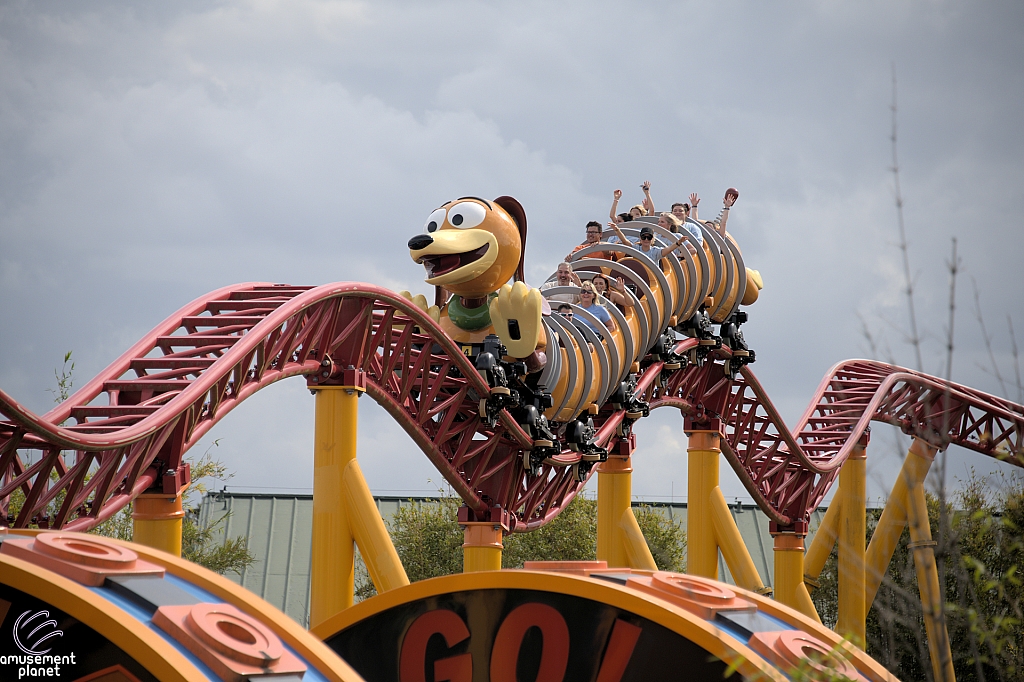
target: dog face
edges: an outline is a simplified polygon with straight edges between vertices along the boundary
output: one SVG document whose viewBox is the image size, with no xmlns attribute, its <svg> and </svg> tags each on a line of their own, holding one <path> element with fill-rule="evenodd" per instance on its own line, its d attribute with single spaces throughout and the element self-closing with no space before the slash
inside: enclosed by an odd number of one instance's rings
<svg viewBox="0 0 1024 682">
<path fill-rule="evenodd" d="M 465 197 L 448 203 L 430 213 L 425 226 L 426 233 L 412 238 L 408 243 L 411 258 L 426 268 L 426 284 L 441 286 L 455 294 L 469 298 L 479 298 L 495 291 L 512 277 L 520 262 L 523 246 L 519 224 L 500 204 L 472 197 Z"/>
</svg>

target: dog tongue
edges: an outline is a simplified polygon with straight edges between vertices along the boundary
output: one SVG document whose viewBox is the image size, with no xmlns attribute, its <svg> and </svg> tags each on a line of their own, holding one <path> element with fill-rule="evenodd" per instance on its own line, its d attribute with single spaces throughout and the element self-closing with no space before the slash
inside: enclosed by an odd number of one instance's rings
<svg viewBox="0 0 1024 682">
<path fill-rule="evenodd" d="M 442 256 L 434 270 L 433 276 L 444 274 L 458 267 L 461 261 L 461 258 L 459 254 Z"/>
</svg>

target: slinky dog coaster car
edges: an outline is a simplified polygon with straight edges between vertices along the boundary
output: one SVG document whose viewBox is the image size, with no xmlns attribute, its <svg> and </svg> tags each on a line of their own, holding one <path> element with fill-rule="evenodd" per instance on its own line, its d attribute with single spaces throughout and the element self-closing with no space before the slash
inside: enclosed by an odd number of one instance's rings
<svg viewBox="0 0 1024 682">
<path fill-rule="evenodd" d="M 428 680 L 511 682 L 522 679 L 543 682 L 626 682 L 752 680 L 782 682 L 799 670 L 805 679 L 896 681 L 882 666 L 820 624 L 772 600 L 710 579 L 672 573 L 609 568 L 602 562 L 527 562 L 525 570 L 508 570 L 452 575 L 419 582 L 367 599 L 313 629 L 369 682 L 424 682 Z"/>
<path fill-rule="evenodd" d="M 358 682 L 361 678 L 321 642 L 289 617 L 244 588 L 205 568 L 158 550 L 89 534 L 54 531 L 12 531 L 0 534 L 0 680 L 57 679 L 78 682 L 290 682 L 309 681 Z"/>
<path fill-rule="evenodd" d="M 438 288 L 437 306 L 428 306 L 425 297 L 403 293 L 431 315 L 472 361 L 489 386 L 488 395 L 479 395 L 481 419 L 493 426 L 502 410 L 506 410 L 534 441 L 523 452 L 523 467 L 536 474 L 543 463 L 551 464 L 568 449 L 577 480 L 584 480 L 596 462 L 605 461 L 609 452 L 598 443 L 593 417 L 607 406 L 626 409 L 621 434 L 628 437 L 629 425 L 649 412 L 647 404 L 636 395 L 637 377 L 645 363 L 661 359 L 667 369 L 679 369 L 683 362 L 700 364 L 710 350 L 726 343 L 732 353 L 724 368 L 730 378 L 755 358 L 738 329 L 748 318 L 738 307 L 755 299 L 760 282 L 752 283 L 735 242 L 704 223 L 694 222 L 684 234 L 687 248 L 662 254 L 661 247 L 681 238 L 643 217 L 634 223 L 654 233 L 657 260 L 631 243 L 595 243 L 572 253 L 573 268 L 584 281 L 599 275 L 621 283 L 620 308 L 610 304 L 587 308 L 576 304 L 579 287 L 545 285 L 543 294 L 522 282 L 526 229 L 526 213 L 516 200 L 506 196 L 490 201 L 470 196 L 446 203 L 429 215 L 422 233 L 409 240 L 410 257 L 426 269 L 426 282 Z M 681 337 L 696 337 L 701 345 L 682 358 L 673 350 Z M 567 303 L 574 318 L 552 314 L 548 300 Z M 623 227 L 629 241 L 637 228 Z"/>
</svg>

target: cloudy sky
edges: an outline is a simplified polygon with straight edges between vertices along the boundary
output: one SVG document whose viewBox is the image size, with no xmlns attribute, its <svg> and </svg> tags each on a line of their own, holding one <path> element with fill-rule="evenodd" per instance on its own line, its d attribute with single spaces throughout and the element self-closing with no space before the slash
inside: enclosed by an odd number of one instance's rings
<svg viewBox="0 0 1024 682">
<path fill-rule="evenodd" d="M 893 191 L 891 133 L 892 73 L 898 77 L 899 144 L 906 223 L 926 371 L 942 372 L 947 324 L 950 238 L 957 236 L 962 264 L 956 299 L 954 380 L 1018 400 L 1007 320 L 1012 319 L 1024 347 L 1024 233 L 1020 208 L 1024 203 L 1024 6 L 1019 3 L 888 2 L 432 3 L 255 0 L 249 2 L 105 3 L 0 2 L 0 387 L 37 411 L 50 409 L 55 366 L 72 349 L 81 385 L 176 308 L 214 288 L 244 280 L 313 284 L 350 280 L 427 291 L 404 246 L 434 207 L 453 197 L 514 195 L 529 215 L 528 277 L 538 284 L 582 234 L 585 221 L 606 217 L 613 188 L 634 204 L 648 178 L 659 209 L 698 191 L 709 214 L 730 184 L 742 192 L 729 224 L 749 265 L 762 271 L 766 286 L 744 332 L 759 358 L 754 368 L 787 420 L 795 423 L 827 368 L 844 359 L 873 355 L 863 325 L 878 343 L 874 356 L 912 366 Z M 237 473 L 230 485 L 246 489 L 311 488 L 313 400 L 299 379 L 261 392 L 214 429 L 218 456 Z M 374 491 L 436 491 L 442 479 L 382 410 L 364 398 L 360 418 L 361 462 Z M 677 414 L 661 414 L 641 425 L 633 492 L 650 500 L 686 496 L 685 441 Z M 884 496 L 899 464 L 893 435 L 879 428 L 869 455 L 870 496 Z M 976 455 L 952 450 L 949 476 L 997 468 Z M 974 284 L 1003 384 L 997 379 L 976 318 Z M 726 496 L 744 494 L 723 469 Z"/>
</svg>

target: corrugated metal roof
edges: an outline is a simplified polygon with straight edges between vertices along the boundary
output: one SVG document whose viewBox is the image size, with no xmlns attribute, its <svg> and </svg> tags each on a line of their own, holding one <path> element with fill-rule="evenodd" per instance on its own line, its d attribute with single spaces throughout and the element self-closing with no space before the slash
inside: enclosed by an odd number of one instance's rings
<svg viewBox="0 0 1024 682">
<path fill-rule="evenodd" d="M 200 523 L 208 523 L 227 513 L 227 518 L 215 540 L 220 541 L 225 537 L 245 536 L 256 562 L 240 574 L 227 574 L 227 578 L 245 587 L 280 609 L 302 625 L 308 628 L 308 613 L 311 553 L 312 496 L 232 492 L 212 492 L 204 496 L 200 510 Z M 766 585 L 772 585 L 774 560 L 767 517 L 754 505 L 730 505 L 734 519 L 756 567 Z M 374 496 L 383 518 L 390 519 L 401 506 L 435 502 L 437 497 Z M 634 501 L 633 506 L 650 506 L 685 528 L 687 503 L 644 502 Z M 808 542 L 812 539 L 824 512 L 823 507 L 812 514 Z M 720 554 L 718 571 L 725 582 L 734 582 Z"/>
</svg>

